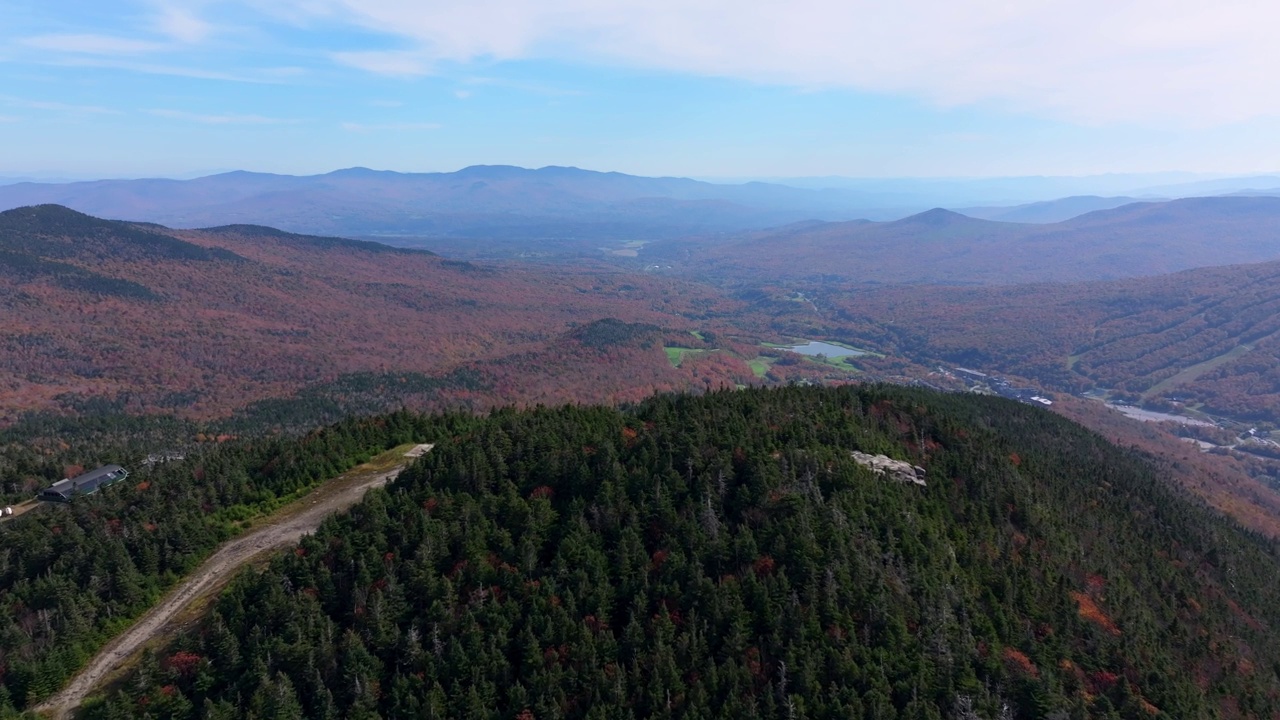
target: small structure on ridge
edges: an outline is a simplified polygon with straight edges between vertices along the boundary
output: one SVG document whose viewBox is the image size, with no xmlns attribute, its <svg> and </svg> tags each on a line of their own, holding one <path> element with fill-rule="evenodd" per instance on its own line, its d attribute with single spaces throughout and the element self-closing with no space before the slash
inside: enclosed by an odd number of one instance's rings
<svg viewBox="0 0 1280 720">
<path fill-rule="evenodd" d="M 92 494 L 102 488 L 128 477 L 128 471 L 118 465 L 113 464 L 100 467 L 70 479 L 63 479 L 43 491 L 37 496 L 39 500 L 46 501 L 67 503 L 80 496 Z"/>
</svg>

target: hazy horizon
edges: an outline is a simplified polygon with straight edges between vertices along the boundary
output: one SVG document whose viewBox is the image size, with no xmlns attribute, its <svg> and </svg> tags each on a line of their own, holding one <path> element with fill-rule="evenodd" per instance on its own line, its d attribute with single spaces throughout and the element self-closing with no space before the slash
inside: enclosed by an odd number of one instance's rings
<svg viewBox="0 0 1280 720">
<path fill-rule="evenodd" d="M 447 174 L 477 167 L 513 167 L 530 170 L 553 168 L 567 168 L 600 173 L 618 172 L 622 174 L 656 178 L 680 178 L 715 184 L 771 183 L 776 184 L 803 183 L 808 187 L 825 180 L 836 182 L 888 182 L 909 181 L 932 182 L 978 182 L 1008 180 L 1073 180 L 1139 178 L 1187 181 L 1280 176 L 1280 170 L 1260 171 L 1247 173 L 1197 172 L 1177 170 L 1067 174 L 1033 173 L 1014 175 L 801 175 L 751 175 L 729 176 L 669 173 L 630 173 L 606 167 L 589 167 L 560 163 L 537 166 L 500 163 L 477 163 L 439 168 L 399 169 L 358 164 L 322 169 L 312 172 L 284 172 L 243 167 L 233 167 L 154 173 L 75 173 L 56 170 L 17 170 L 0 169 L 0 182 L 20 181 L 25 182 L 60 183 L 150 179 L 191 180 L 238 172 L 301 177 L 314 177 L 350 170 L 367 170 L 408 175 L 431 174 Z"/>
</svg>

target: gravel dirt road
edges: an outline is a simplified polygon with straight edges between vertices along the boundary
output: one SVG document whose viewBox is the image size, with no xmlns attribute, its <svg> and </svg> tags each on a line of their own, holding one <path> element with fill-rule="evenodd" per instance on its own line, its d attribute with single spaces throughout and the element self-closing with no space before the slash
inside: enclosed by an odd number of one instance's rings
<svg viewBox="0 0 1280 720">
<path fill-rule="evenodd" d="M 239 570 L 265 554 L 296 543 L 306 534 L 314 531 L 327 516 L 347 509 L 359 502 L 368 489 L 383 486 L 398 475 L 410 459 L 430 450 L 431 445 L 419 445 L 407 451 L 400 447 L 390 459 L 387 454 L 323 484 L 297 501 L 270 516 L 259 526 L 227 542 L 132 626 L 105 646 L 64 688 L 33 709 L 39 714 L 59 720 L 69 717 L 92 692 L 110 679 L 118 669 L 155 640 L 166 637 L 181 629 L 184 611 L 219 591 Z"/>
</svg>

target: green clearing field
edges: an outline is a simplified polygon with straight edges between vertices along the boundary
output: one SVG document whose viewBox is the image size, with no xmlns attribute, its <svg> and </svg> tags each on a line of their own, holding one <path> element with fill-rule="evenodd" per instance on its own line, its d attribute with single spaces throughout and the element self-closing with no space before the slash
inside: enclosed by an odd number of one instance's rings
<svg viewBox="0 0 1280 720">
<path fill-rule="evenodd" d="M 764 378 L 777 358 L 762 356 L 758 356 L 748 361 L 748 363 L 754 375 L 758 378 Z"/>
<path fill-rule="evenodd" d="M 862 371 L 859 367 L 850 362 L 853 356 L 834 358 L 823 356 L 806 356 L 806 359 L 813 362 L 826 365 L 850 372 L 861 373 Z"/>
<path fill-rule="evenodd" d="M 704 354 L 711 351 L 706 350 L 676 346 L 664 346 L 664 350 L 670 363 L 674 367 L 679 367 L 686 356 Z"/>
</svg>

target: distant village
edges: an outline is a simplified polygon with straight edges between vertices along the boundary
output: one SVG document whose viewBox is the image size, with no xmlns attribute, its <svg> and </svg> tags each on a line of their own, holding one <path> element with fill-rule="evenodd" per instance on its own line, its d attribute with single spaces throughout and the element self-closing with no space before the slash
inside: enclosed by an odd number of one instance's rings
<svg viewBox="0 0 1280 720">
<path fill-rule="evenodd" d="M 1200 418 L 1157 411 L 1133 405 L 1115 404 L 1107 399 L 1106 394 L 1090 392 L 1081 397 L 1105 403 L 1109 407 L 1129 417 L 1142 421 L 1167 423 L 1183 440 L 1196 445 L 1202 452 L 1225 453 L 1236 451 L 1273 462 L 1280 459 L 1280 431 L 1267 422 L 1260 425 L 1224 418 Z M 1054 397 L 1041 389 L 1017 386 L 1004 377 L 959 366 L 945 367 L 939 366 L 931 376 L 947 381 L 939 385 L 922 379 L 914 379 L 911 384 L 942 391 L 956 391 L 962 385 L 967 392 L 999 396 L 1032 405 L 1052 406 Z"/>
<path fill-rule="evenodd" d="M 1041 389 L 1015 386 L 1003 377 L 962 367 L 945 368 L 940 366 L 936 372 L 949 380 L 963 383 L 969 392 L 980 394 L 995 395 L 1033 405 L 1052 406 L 1053 399 Z M 923 381 L 919 381 L 914 384 L 945 392 L 948 389 Z"/>
</svg>

